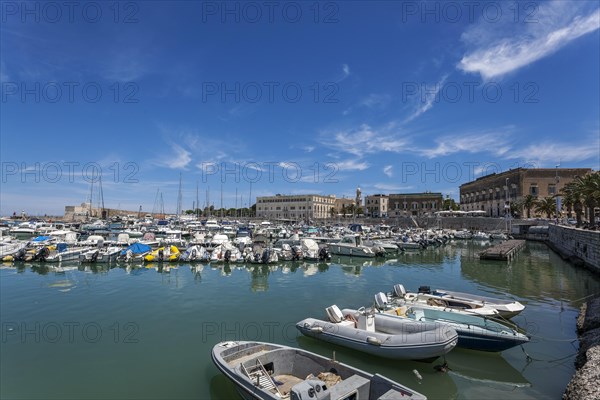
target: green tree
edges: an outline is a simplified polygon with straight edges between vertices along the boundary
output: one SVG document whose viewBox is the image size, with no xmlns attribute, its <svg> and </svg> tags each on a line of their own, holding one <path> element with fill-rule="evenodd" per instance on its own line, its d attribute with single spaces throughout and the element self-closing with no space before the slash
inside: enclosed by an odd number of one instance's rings
<svg viewBox="0 0 600 400">
<path fill-rule="evenodd" d="M 330 211 L 330 215 L 333 219 L 334 218 L 336 214 L 336 210 L 335 207 L 331 207 Z"/>
<path fill-rule="evenodd" d="M 577 191 L 581 197 L 582 202 L 586 207 L 589 221 L 591 225 L 595 225 L 595 208 L 600 205 L 600 170 L 577 178 L 574 180 L 576 193 Z"/>
<path fill-rule="evenodd" d="M 552 215 L 556 213 L 556 201 L 554 197 L 550 196 L 541 199 L 536 202 L 536 210 L 542 213 L 546 213 L 547 218 L 551 218 L 553 216 Z"/>
<path fill-rule="evenodd" d="M 537 202 L 536 198 L 532 195 L 531 194 L 527 194 L 523 199 L 521 204 L 524 209 L 525 207 L 527 218 L 531 218 L 531 209 L 535 207 Z"/>
</svg>

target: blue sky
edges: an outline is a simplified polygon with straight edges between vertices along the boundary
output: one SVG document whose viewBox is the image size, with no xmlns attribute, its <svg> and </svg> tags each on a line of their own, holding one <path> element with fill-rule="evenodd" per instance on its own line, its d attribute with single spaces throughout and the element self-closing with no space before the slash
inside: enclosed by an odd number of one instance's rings
<svg viewBox="0 0 600 400">
<path fill-rule="evenodd" d="M 597 1 L 487 2 L 352 1 L 348 2 L 226 2 L 162 1 L 46 3 L 34 2 L 0 2 L 0 119 L 2 175 L 0 213 L 62 214 L 65 205 L 98 200 L 98 184 L 90 185 L 101 170 L 105 206 L 152 211 L 159 190 L 168 213 L 176 210 L 180 173 L 183 181 L 183 209 L 191 208 L 199 185 L 199 205 L 211 204 L 229 207 L 254 202 L 256 195 L 315 193 L 351 196 L 359 185 L 364 194 L 438 191 L 456 198 L 459 185 L 487 173 L 518 167 L 600 167 L 600 9 Z"/>
</svg>

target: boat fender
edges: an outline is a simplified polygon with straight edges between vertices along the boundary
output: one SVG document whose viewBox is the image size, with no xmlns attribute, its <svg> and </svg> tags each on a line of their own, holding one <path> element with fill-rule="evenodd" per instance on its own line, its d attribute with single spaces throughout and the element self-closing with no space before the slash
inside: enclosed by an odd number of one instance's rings
<svg viewBox="0 0 600 400">
<path fill-rule="evenodd" d="M 323 327 L 317 326 L 313 327 L 310 327 L 310 331 L 313 332 L 318 333 L 322 333 L 323 331 Z"/>
<path fill-rule="evenodd" d="M 415 376 L 416 376 L 419 381 L 421 381 L 423 379 L 421 375 L 418 371 L 419 370 L 414 369 L 413 372 Z"/>
<path fill-rule="evenodd" d="M 377 338 L 372 336 L 368 336 L 366 339 L 367 343 L 374 345 L 379 346 L 382 344 L 381 340 L 380 340 Z"/>
</svg>

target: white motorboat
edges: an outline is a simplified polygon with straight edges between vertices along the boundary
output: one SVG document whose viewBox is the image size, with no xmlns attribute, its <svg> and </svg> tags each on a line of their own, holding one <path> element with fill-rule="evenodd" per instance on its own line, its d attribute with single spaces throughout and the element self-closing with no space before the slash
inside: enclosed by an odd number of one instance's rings
<svg viewBox="0 0 600 400">
<path fill-rule="evenodd" d="M 458 335 L 454 329 L 431 323 L 422 323 L 416 321 L 386 318 L 383 314 L 367 312 L 363 309 L 357 310 L 346 309 L 341 312 L 338 307 L 334 305 L 326 309 L 328 321 L 311 318 L 304 319 L 296 324 L 297 329 L 305 335 L 381 357 L 396 359 L 433 361 L 434 359 L 447 353 L 455 347 L 457 343 Z"/>
<path fill-rule="evenodd" d="M 56 250 L 49 250 L 47 254 L 43 259 L 46 262 L 60 262 L 79 261 L 80 255 L 87 252 L 92 248 L 88 247 L 73 247 L 69 248 L 66 243 L 56 243 Z M 48 249 L 48 247 L 45 248 Z"/>
<path fill-rule="evenodd" d="M 456 307 L 463 308 L 470 310 L 486 307 L 494 309 L 504 318 L 512 318 L 524 310 L 525 306 L 516 300 L 502 299 L 459 292 L 450 291 L 443 289 L 438 289 L 430 290 L 428 286 L 423 286 L 418 295 L 424 298 L 433 299 L 436 304 L 443 305 L 449 307 Z M 394 285 L 394 295 L 398 297 L 405 297 L 406 295 L 403 285 Z"/>
<path fill-rule="evenodd" d="M 398 307 L 392 303 L 384 293 L 376 293 L 375 298 L 375 303 L 378 310 L 388 318 L 399 320 L 407 320 L 427 322 L 431 322 L 441 326 L 446 326 L 455 330 L 458 334 L 458 347 L 491 352 L 498 352 L 529 342 L 529 337 L 518 331 L 516 326 L 511 326 L 498 320 L 473 314 L 466 313 L 453 309 L 437 309 L 418 305 Z"/>
<path fill-rule="evenodd" d="M 221 342 L 214 346 L 212 352 L 212 360 L 220 371 L 235 384 L 240 395 L 246 399 L 257 399 L 326 400 L 351 399 L 382 400 L 405 399 L 426 400 L 425 396 L 417 392 L 378 374 L 373 375 L 353 367 L 302 349 L 262 342 L 238 341 L 240 342 Z"/>
<path fill-rule="evenodd" d="M 338 242 L 329 244 L 329 252 L 333 255 L 338 255 L 356 257 L 367 257 L 371 258 L 376 256 L 375 251 L 370 247 L 362 244 L 360 235 L 349 235 L 345 236 Z"/>
<path fill-rule="evenodd" d="M 105 248 L 96 248 L 80 254 L 79 259 L 82 263 L 105 263 L 116 262 L 117 259 L 122 249 L 121 247 L 114 246 L 110 246 Z"/>
<path fill-rule="evenodd" d="M 486 304 L 474 302 L 466 302 L 452 301 L 448 298 L 444 299 L 439 296 L 433 295 L 429 287 L 425 286 L 420 286 L 418 293 L 407 292 L 402 284 L 398 284 L 393 287 L 394 291 L 390 295 L 390 300 L 399 305 L 404 305 L 408 306 L 417 305 L 422 307 L 433 308 L 442 310 L 447 309 L 451 309 L 471 314 L 475 314 L 485 316 L 499 316 L 499 312 L 494 308 Z"/>
</svg>

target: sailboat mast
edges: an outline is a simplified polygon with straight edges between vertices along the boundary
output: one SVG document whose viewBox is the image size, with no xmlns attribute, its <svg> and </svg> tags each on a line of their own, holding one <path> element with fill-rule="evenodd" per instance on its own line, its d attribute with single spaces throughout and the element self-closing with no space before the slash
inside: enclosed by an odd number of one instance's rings
<svg viewBox="0 0 600 400">
<path fill-rule="evenodd" d="M 200 216 L 199 213 L 200 206 L 199 205 L 199 184 L 197 179 L 196 192 L 196 209 L 194 210 L 197 218 L 198 220 Z"/>
<path fill-rule="evenodd" d="M 182 205 L 182 176 L 180 172 L 179 186 L 177 204 L 177 211 L 176 213 L 178 218 L 180 217 Z"/>
</svg>

